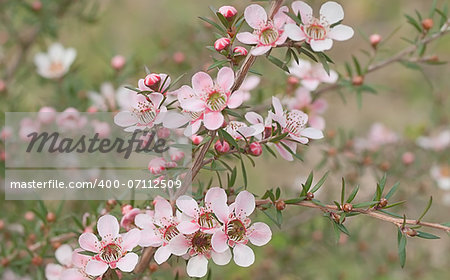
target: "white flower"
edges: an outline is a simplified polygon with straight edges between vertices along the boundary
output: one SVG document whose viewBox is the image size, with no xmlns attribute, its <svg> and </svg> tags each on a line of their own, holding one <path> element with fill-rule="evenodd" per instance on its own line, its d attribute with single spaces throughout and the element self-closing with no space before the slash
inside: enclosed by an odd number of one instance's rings
<svg viewBox="0 0 450 280">
<path fill-rule="evenodd" d="M 312 64 L 308 61 L 300 59 L 298 64 L 294 61 L 289 69 L 290 74 L 296 77 L 301 79 L 301 84 L 306 88 L 311 91 L 316 90 L 320 83 L 327 83 L 332 84 L 336 82 L 338 78 L 338 74 L 334 70 L 330 70 L 330 74 L 328 74 L 320 63 Z"/>
<path fill-rule="evenodd" d="M 65 49 L 62 45 L 58 43 L 53 43 L 49 48 L 47 53 L 39 53 L 35 55 L 34 60 L 37 70 L 38 74 L 45 78 L 50 79 L 57 79 L 63 77 L 68 71 L 70 67 L 74 61 L 76 57 L 76 50 L 72 48 Z"/>
<path fill-rule="evenodd" d="M 444 131 L 443 131 L 439 134 L 433 137 L 428 137 L 422 136 L 417 139 L 417 145 L 424 149 L 437 151 L 441 151 L 446 149 L 446 148 L 450 146 L 450 130 L 446 130 Z"/>
</svg>

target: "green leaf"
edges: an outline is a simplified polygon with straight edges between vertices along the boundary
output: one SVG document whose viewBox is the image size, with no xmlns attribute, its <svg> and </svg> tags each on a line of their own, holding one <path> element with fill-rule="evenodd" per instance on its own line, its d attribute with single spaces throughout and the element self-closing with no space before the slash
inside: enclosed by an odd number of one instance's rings
<svg viewBox="0 0 450 280">
<path fill-rule="evenodd" d="M 347 235 L 350 236 L 350 234 L 346 227 L 342 224 L 340 224 L 336 223 L 337 228 L 342 232 Z"/>
<path fill-rule="evenodd" d="M 247 189 L 247 175 L 244 162 L 242 158 L 241 159 L 241 164 L 242 174 L 244 182 L 244 188 Z"/>
<path fill-rule="evenodd" d="M 430 208 L 432 204 L 433 200 L 431 195 L 430 198 L 426 207 L 421 215 L 417 220 L 417 221 L 421 221 L 422 219 L 426 214 Z"/>
<path fill-rule="evenodd" d="M 210 24 L 216 28 L 223 33 L 226 33 L 226 30 L 222 27 L 213 21 L 207 18 L 203 17 L 198 17 L 202 20 Z"/>
<path fill-rule="evenodd" d="M 411 24 L 412 26 L 416 28 L 418 32 L 422 32 L 422 30 L 421 26 L 415 19 L 410 16 L 406 14 L 404 15 L 407 19 L 407 22 Z"/>
<path fill-rule="evenodd" d="M 233 187 L 235 183 L 237 175 L 237 171 L 236 167 L 234 167 L 231 174 L 230 179 L 228 183 L 229 188 L 230 187 Z"/>
<path fill-rule="evenodd" d="M 284 139 L 289 133 L 287 132 L 270 139 L 270 142 L 277 142 Z"/>
<path fill-rule="evenodd" d="M 94 256 L 98 253 L 87 251 L 79 251 L 78 253 L 83 255 L 90 256 Z"/>
<path fill-rule="evenodd" d="M 285 14 L 289 16 L 292 19 L 299 25 L 302 25 L 302 22 L 300 16 L 293 14 L 295 13 L 289 12 L 285 12 Z"/>
<path fill-rule="evenodd" d="M 305 188 L 307 192 L 310 190 L 312 184 L 313 176 L 313 171 L 311 171 L 307 179 L 305 184 Z"/>
<path fill-rule="evenodd" d="M 288 73 L 289 73 L 289 70 L 285 63 L 277 58 L 271 55 L 267 56 L 268 60 L 281 69 Z"/>
<path fill-rule="evenodd" d="M 407 240 L 406 236 L 402 233 L 400 229 L 398 229 L 398 252 L 400 264 L 402 268 L 405 266 L 406 258 L 406 248 Z"/>
<path fill-rule="evenodd" d="M 403 218 L 403 217 L 397 214 L 381 209 L 376 210 L 378 211 L 394 217 L 399 218 Z"/>
<path fill-rule="evenodd" d="M 215 62 L 210 66 L 208 67 L 208 71 L 214 69 L 214 68 L 222 66 L 228 63 L 228 60 L 220 60 Z"/>
<path fill-rule="evenodd" d="M 351 203 L 354 199 L 356 196 L 359 190 L 359 186 L 356 186 L 348 198 L 346 202 L 349 203 Z"/>
<path fill-rule="evenodd" d="M 343 177 L 342 179 L 341 195 L 341 197 L 340 204 L 342 205 L 344 204 L 345 194 L 345 181 Z"/>
<path fill-rule="evenodd" d="M 386 205 L 388 206 L 383 207 L 383 209 L 386 209 L 395 207 L 405 203 L 407 201 L 401 201 L 391 204 Z"/>
<path fill-rule="evenodd" d="M 362 72 L 360 64 L 358 60 L 355 56 L 352 55 L 353 62 L 356 70 L 357 74 L 361 76 L 362 74 Z"/>
<path fill-rule="evenodd" d="M 316 62 L 318 62 L 317 58 L 315 57 L 313 53 L 304 48 L 299 48 L 301 49 L 298 49 L 299 54 L 303 53 L 304 54 L 310 58 L 312 60 Z"/>
<path fill-rule="evenodd" d="M 375 205 L 379 203 L 379 201 L 367 201 L 369 202 L 365 202 L 356 204 L 353 205 L 353 208 L 364 208 L 369 207 Z"/>
<path fill-rule="evenodd" d="M 323 66 L 323 67 L 329 76 L 330 74 L 330 69 L 327 58 L 326 57 L 322 52 L 318 53 L 317 54 L 317 58 L 318 56 L 319 60 Z"/>
<path fill-rule="evenodd" d="M 286 204 L 295 204 L 305 200 L 305 197 L 302 197 L 298 198 L 286 200 L 285 201 Z"/>
<path fill-rule="evenodd" d="M 239 149 L 239 145 L 238 144 L 232 136 L 226 131 L 222 129 L 219 129 L 218 132 L 223 138 L 225 140 L 230 144 L 238 149 Z"/>
<path fill-rule="evenodd" d="M 278 186 L 275 193 L 275 197 L 277 201 L 280 197 L 281 193 L 281 190 Z"/>
<path fill-rule="evenodd" d="M 215 13 L 218 18 L 221 22 L 223 26 L 227 29 L 229 28 L 230 24 L 230 22 L 219 12 L 217 12 Z"/>
<path fill-rule="evenodd" d="M 423 238 L 426 239 L 439 239 L 441 238 L 437 236 L 432 234 L 420 231 L 417 231 L 417 237 Z"/>
<path fill-rule="evenodd" d="M 263 146 L 273 157 L 277 158 L 277 156 L 273 150 L 266 144 L 263 145 Z"/>
<path fill-rule="evenodd" d="M 311 190 L 312 193 L 314 193 L 320 189 L 320 188 L 324 183 L 329 173 L 328 170 L 322 177 Z"/>
<path fill-rule="evenodd" d="M 393 186 L 385 197 L 386 199 L 390 199 L 397 190 L 398 188 L 400 183 L 398 182 L 393 185 L 395 186 Z"/>
</svg>

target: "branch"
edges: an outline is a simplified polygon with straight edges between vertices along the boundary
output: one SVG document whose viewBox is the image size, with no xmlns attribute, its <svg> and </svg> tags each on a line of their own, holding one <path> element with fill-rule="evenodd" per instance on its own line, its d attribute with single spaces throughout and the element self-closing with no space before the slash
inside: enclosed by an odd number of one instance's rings
<svg viewBox="0 0 450 280">
<path fill-rule="evenodd" d="M 143 250 L 142 255 L 140 259 L 133 272 L 137 274 L 136 279 L 140 279 L 142 278 L 143 274 L 148 267 L 151 260 L 156 250 L 156 248 L 152 247 L 148 247 Z"/>
<path fill-rule="evenodd" d="M 362 214 L 381 220 L 392 223 L 399 227 L 403 224 L 404 220 L 400 218 L 396 218 L 376 211 L 376 209 L 366 209 L 356 208 L 358 209 L 353 209 L 348 213 L 358 213 Z M 319 209 L 325 212 L 338 212 L 339 210 L 336 205 L 329 205 L 321 206 L 313 203 L 309 201 L 303 201 L 296 203 L 287 205 L 294 205 L 306 207 Z M 415 220 L 410 219 L 406 219 L 405 224 L 412 225 L 417 225 L 437 229 L 450 233 L 450 227 L 442 225 L 442 224 L 426 222 Z M 273 203 L 268 199 L 264 200 L 257 200 L 255 205 L 259 206 L 270 203 Z"/>
</svg>

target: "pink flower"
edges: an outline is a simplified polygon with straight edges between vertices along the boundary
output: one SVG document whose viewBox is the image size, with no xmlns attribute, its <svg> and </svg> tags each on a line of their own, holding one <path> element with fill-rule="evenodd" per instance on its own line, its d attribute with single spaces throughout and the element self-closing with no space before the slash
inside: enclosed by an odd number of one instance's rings
<svg viewBox="0 0 450 280">
<path fill-rule="evenodd" d="M 376 47 L 379 43 L 380 43 L 382 39 L 381 35 L 377 34 L 372 34 L 373 35 L 370 35 L 369 39 L 371 44 L 375 49 Z"/>
<path fill-rule="evenodd" d="M 398 135 L 384 125 L 380 123 L 374 123 L 371 127 L 369 132 L 367 138 L 359 138 L 355 139 L 355 148 L 360 151 L 363 150 L 369 150 L 373 151 L 378 149 L 380 146 L 390 144 L 396 143 L 399 139 Z"/>
<path fill-rule="evenodd" d="M 19 135 L 22 140 L 26 141 L 30 141 L 31 139 L 28 135 L 35 132 L 39 132 L 40 128 L 40 124 L 36 121 L 31 119 L 32 118 L 25 118 L 21 120 L 20 124 Z"/>
<path fill-rule="evenodd" d="M 284 31 L 284 26 L 289 18 L 285 13 L 289 9 L 285 6 L 281 7 L 272 20 L 269 20 L 266 11 L 260 5 L 252 4 L 247 7 L 244 13 L 245 19 L 249 26 L 255 29 L 253 33 L 248 32 L 238 33 L 235 37 L 244 44 L 255 45 L 257 46 L 251 50 L 251 55 L 258 56 L 267 53 L 272 48 L 282 44 L 286 41 L 287 35 Z"/>
<path fill-rule="evenodd" d="M 52 123 L 56 116 L 56 110 L 52 107 L 42 107 L 39 111 L 38 115 L 38 119 L 41 123 L 46 124 Z"/>
<path fill-rule="evenodd" d="M 325 83 L 332 84 L 336 82 L 338 78 L 338 74 L 334 71 L 330 69 L 330 76 L 328 74 L 320 63 L 311 64 L 309 61 L 299 59 L 299 64 L 294 60 L 291 67 L 289 67 L 290 74 L 300 79 L 301 79 L 301 84 L 306 88 L 311 91 L 316 90 L 320 83 Z"/>
<path fill-rule="evenodd" d="M 228 20 L 230 21 L 234 19 L 234 18 L 237 13 L 237 11 L 235 7 L 231 6 L 221 6 L 218 11 Z"/>
<path fill-rule="evenodd" d="M 184 158 L 185 155 L 184 152 L 176 148 L 171 147 L 169 150 L 170 159 L 175 162 L 180 160 Z"/>
<path fill-rule="evenodd" d="M 260 135 L 264 130 L 264 125 L 260 123 L 249 126 L 243 122 L 237 121 L 230 121 L 226 127 L 225 126 L 225 131 L 229 133 L 234 139 L 239 140 L 245 138 L 251 138 L 249 137 Z"/>
<path fill-rule="evenodd" d="M 229 206 L 225 202 L 221 201 L 213 202 L 212 207 L 214 212 L 219 221 L 223 223 L 221 230 L 215 232 L 211 239 L 212 248 L 217 252 L 226 252 L 229 248 L 229 246 L 233 248 L 234 260 L 236 264 L 243 267 L 247 267 L 254 263 L 255 256 L 253 250 L 247 245 L 248 241 L 257 246 L 262 246 L 266 244 L 270 241 L 272 234 L 270 228 L 264 223 L 258 222 L 251 225 L 251 221 L 248 217 L 255 210 L 255 199 L 253 195 L 247 191 L 243 191 L 238 194 L 234 203 Z"/>
<path fill-rule="evenodd" d="M 220 38 L 215 41 L 214 46 L 215 50 L 219 52 L 229 47 L 230 43 L 231 42 L 229 38 Z"/>
<path fill-rule="evenodd" d="M 124 234 L 119 234 L 119 224 L 116 218 L 110 215 L 107 215 L 100 217 L 97 223 L 97 230 L 102 239 L 99 241 L 97 237 L 92 233 L 83 233 L 79 238 L 80 247 L 85 250 L 96 253 L 89 261 L 86 266 L 86 273 L 93 276 L 99 276 L 104 274 L 109 268 L 114 269 L 118 268 L 124 272 L 131 272 L 135 267 L 138 261 L 138 255 L 129 251 L 131 251 L 138 245 L 141 235 L 139 229 L 133 229 Z"/>
<path fill-rule="evenodd" d="M 430 170 L 431 176 L 435 181 L 440 189 L 447 191 L 450 191 L 450 166 L 445 164 L 441 166 L 434 165 Z"/>
<path fill-rule="evenodd" d="M 248 76 L 247 76 L 243 82 L 239 90 L 242 92 L 243 92 L 243 101 L 247 101 L 250 100 L 251 96 L 250 91 L 254 90 L 259 84 L 261 80 L 260 77 L 252 75 Z"/>
<path fill-rule="evenodd" d="M 79 248 L 72 252 L 72 267 L 67 269 L 62 272 L 61 276 L 61 280 L 90 280 L 91 278 L 90 276 L 86 274 L 85 270 L 86 266 L 91 258 L 91 257 L 78 253 L 82 251 L 83 250 Z"/>
<path fill-rule="evenodd" d="M 72 266 L 72 255 L 73 251 L 71 247 L 66 244 L 62 244 L 55 252 L 55 257 L 59 264 L 50 263 L 46 266 L 45 271 L 45 275 L 48 280 L 58 280 L 63 279 L 61 276 L 64 271 Z"/>
<path fill-rule="evenodd" d="M 128 230 L 132 229 L 134 222 L 136 216 L 141 213 L 141 210 L 138 208 L 134 208 L 130 210 L 123 213 L 123 216 L 120 222 L 121 227 L 122 227 L 127 230 Z M 123 210 L 122 212 L 124 212 Z"/>
<path fill-rule="evenodd" d="M 450 130 L 445 130 L 436 135 L 428 137 L 424 136 L 419 137 L 416 141 L 417 145 L 424 149 L 438 151 L 442 151 L 444 150 L 448 147 L 450 147 Z"/>
<path fill-rule="evenodd" d="M 76 50 L 72 48 L 65 49 L 60 43 L 53 43 L 49 48 L 47 53 L 37 53 L 34 58 L 34 62 L 37 68 L 38 74 L 43 77 L 49 79 L 57 79 L 61 78 L 68 72 L 70 67 L 74 61 L 76 57 Z"/>
<path fill-rule="evenodd" d="M 199 230 L 206 233 L 213 233 L 220 225 L 217 220 L 213 215 L 212 206 L 215 203 L 226 203 L 227 199 L 227 195 L 223 189 L 216 187 L 209 189 L 205 196 L 205 203 L 203 207 L 200 207 L 194 199 L 185 195 L 179 197 L 176 202 L 177 207 L 180 209 L 184 218 L 177 227 L 180 232 L 184 234 L 191 234 Z"/>
<path fill-rule="evenodd" d="M 408 165 L 412 164 L 414 162 L 415 158 L 415 157 L 414 153 L 410 152 L 405 152 L 402 156 L 402 160 L 403 164 Z"/>
<path fill-rule="evenodd" d="M 0 139 L 4 141 L 7 139 L 8 139 L 12 136 L 12 132 L 13 132 L 12 128 L 8 126 L 4 126 L 0 132 Z"/>
<path fill-rule="evenodd" d="M 238 91 L 232 93 L 230 90 L 234 83 L 234 73 L 232 69 L 228 67 L 224 67 L 219 70 L 215 83 L 207 73 L 203 72 L 196 73 L 192 78 L 192 88 L 188 86 L 183 86 L 175 92 L 177 94 L 180 105 L 185 111 L 192 114 L 192 118 L 190 123 L 186 129 L 185 135 L 191 135 L 197 132 L 202 122 L 207 130 L 215 130 L 221 127 L 224 121 L 224 117 L 221 112 L 227 107 L 233 109 L 239 107 L 243 101 L 243 96 L 242 92 Z"/>
<path fill-rule="evenodd" d="M 321 98 L 317 99 L 313 101 L 311 94 L 306 88 L 300 88 L 296 90 L 296 97 L 289 100 L 288 103 L 288 109 L 293 110 L 293 109 L 302 111 L 308 114 L 308 122 L 311 127 L 316 129 L 321 130 L 325 129 L 325 120 L 321 115 L 327 110 L 328 104 L 326 100 Z"/>
<path fill-rule="evenodd" d="M 300 14 L 301 19 L 303 24 L 300 26 L 293 24 L 287 24 L 285 27 L 285 32 L 289 38 L 295 41 L 301 41 L 305 40 L 311 47 L 314 51 L 319 52 L 331 49 L 333 44 L 333 40 L 342 41 L 349 40 L 354 34 L 352 27 L 340 24 L 330 27 L 344 19 L 344 12 L 342 6 L 335 2 L 330 1 L 323 4 L 320 9 L 320 19 L 313 17 L 313 10 L 309 5 L 302 1 L 297 1 L 292 3 L 292 8 L 295 15 Z"/>
<path fill-rule="evenodd" d="M 122 69 L 125 66 L 126 62 L 126 58 L 124 56 L 120 55 L 115 55 L 111 60 L 111 66 L 114 70 L 118 71 Z"/>
<path fill-rule="evenodd" d="M 61 129 L 66 130 L 77 130 L 83 128 L 87 123 L 87 119 L 86 117 L 81 115 L 79 111 L 74 108 L 70 107 L 58 114 L 57 113 L 56 119 L 56 123 Z"/>
<path fill-rule="evenodd" d="M 198 145 L 202 142 L 204 138 L 200 135 L 193 135 L 192 134 L 191 139 L 194 145 Z"/>
</svg>

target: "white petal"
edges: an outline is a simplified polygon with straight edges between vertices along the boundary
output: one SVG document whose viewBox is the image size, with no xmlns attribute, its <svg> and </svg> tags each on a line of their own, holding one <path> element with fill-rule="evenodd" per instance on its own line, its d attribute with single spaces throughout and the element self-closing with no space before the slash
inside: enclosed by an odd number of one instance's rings
<svg viewBox="0 0 450 280">
<path fill-rule="evenodd" d="M 258 46 L 260 47 L 256 47 L 251 50 L 251 54 L 255 56 L 263 55 L 264 54 L 269 51 L 272 47 L 270 46 Z"/>
<path fill-rule="evenodd" d="M 297 41 L 302 41 L 306 39 L 306 35 L 305 34 L 301 29 L 300 27 L 295 24 L 286 24 L 285 27 L 284 31 L 288 37 L 292 40 Z"/>
<path fill-rule="evenodd" d="M 102 275 L 106 272 L 108 268 L 108 264 L 107 264 L 103 262 L 92 259 L 87 263 L 85 270 L 86 273 L 93 276 L 98 276 Z"/>
<path fill-rule="evenodd" d="M 225 265 L 229 263 L 232 257 L 231 251 L 228 247 L 224 252 L 220 253 L 218 253 L 214 251 L 211 252 L 211 256 L 215 264 L 216 263 L 218 265 Z"/>
<path fill-rule="evenodd" d="M 340 21 L 344 18 L 344 11 L 341 5 L 335 2 L 331 1 L 330 1 L 323 4 L 320 9 L 320 13 L 321 17 L 324 17 L 325 19 L 330 25 Z"/>
<path fill-rule="evenodd" d="M 155 253 L 154 258 L 157 264 L 161 264 L 167 261 L 171 254 L 171 252 L 169 246 L 162 246 L 158 248 Z"/>
<path fill-rule="evenodd" d="M 68 266 L 72 264 L 72 255 L 73 251 L 71 247 L 69 245 L 65 244 L 62 244 L 55 252 L 55 256 L 59 263 L 63 265 Z"/>
<path fill-rule="evenodd" d="M 316 52 L 320 52 L 331 49 L 333 44 L 333 42 L 331 39 L 327 38 L 328 39 L 318 40 L 311 40 L 310 45 L 312 49 Z"/>
<path fill-rule="evenodd" d="M 134 269 L 138 262 L 139 257 L 138 256 L 138 255 L 132 252 L 130 253 L 128 253 L 117 262 L 117 266 L 121 271 L 126 272 L 130 272 Z"/>
<path fill-rule="evenodd" d="M 227 67 L 224 67 L 220 69 L 217 76 L 217 82 L 218 84 L 223 90 L 228 91 L 230 90 L 233 85 L 235 77 L 234 76 L 234 72 L 231 68 Z"/>
<path fill-rule="evenodd" d="M 313 11 L 311 7 L 309 5 L 302 1 L 296 1 L 292 3 L 292 9 L 295 15 L 297 15 L 299 12 L 301 17 L 303 23 L 306 24 L 310 23 L 312 18 Z"/>
<path fill-rule="evenodd" d="M 97 223 L 97 229 L 100 236 L 104 239 L 112 239 L 118 236 L 120 228 L 119 224 L 117 220 L 114 216 L 110 215 L 105 215 L 101 217 L 100 217 Z"/>
<path fill-rule="evenodd" d="M 242 267 L 247 267 L 253 264 L 255 259 L 255 257 L 254 253 L 252 249 L 246 245 L 240 244 L 236 244 L 233 250 L 234 258 L 234 262 L 238 265 Z"/>
<path fill-rule="evenodd" d="M 258 42 L 258 37 L 255 35 L 249 32 L 248 32 L 237 33 L 236 37 L 241 43 L 250 45 L 259 43 Z"/>
<path fill-rule="evenodd" d="M 251 242 L 251 243 L 257 246 L 262 246 L 268 243 L 272 237 L 272 233 L 270 227 L 266 224 L 261 222 L 257 222 L 252 225 L 249 230 L 250 232 L 249 238 Z"/>
<path fill-rule="evenodd" d="M 193 257 L 188 261 L 187 268 L 187 272 L 190 277 L 202 277 L 206 275 L 207 273 L 207 269 L 208 261 L 205 257 L 201 255 L 196 255 L 198 256 Z"/>
<path fill-rule="evenodd" d="M 137 117 L 132 113 L 128 111 L 121 111 L 114 116 L 114 123 L 122 127 L 127 127 L 136 124 L 138 121 Z"/>
<path fill-rule="evenodd" d="M 260 7 L 262 6 L 255 4 L 251 4 L 253 5 L 250 5 L 245 9 L 244 14 L 245 19 L 249 26 L 253 28 L 254 29 L 258 29 L 262 27 L 266 23 L 267 19 L 267 14 L 263 7 Z"/>
<path fill-rule="evenodd" d="M 305 137 L 307 137 L 311 139 L 322 139 L 324 136 L 321 130 L 316 129 L 311 127 L 308 127 L 301 131 L 301 135 Z"/>
<path fill-rule="evenodd" d="M 351 27 L 344 25 L 341 24 L 336 26 L 329 32 L 328 37 L 335 40 L 340 41 L 344 41 L 349 39 L 353 37 L 354 33 L 354 31 Z"/>
</svg>

